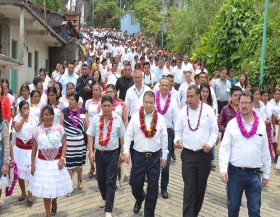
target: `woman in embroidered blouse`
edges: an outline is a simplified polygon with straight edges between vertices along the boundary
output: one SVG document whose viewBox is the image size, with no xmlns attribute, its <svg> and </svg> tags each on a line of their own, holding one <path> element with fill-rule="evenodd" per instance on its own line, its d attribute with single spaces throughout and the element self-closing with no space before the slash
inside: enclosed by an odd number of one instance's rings
<svg viewBox="0 0 280 217">
<path fill-rule="evenodd" d="M 69 105 L 69 101 L 68 94 L 73 93 L 71 92 L 75 92 L 75 88 L 74 83 L 70 82 L 68 84 L 67 82 L 66 89 L 66 93 L 67 95 L 60 98 L 59 101 L 63 103 L 64 105 L 64 107 L 68 107 Z M 79 106 L 83 107 L 83 100 L 80 96 L 79 98 L 79 102 L 78 100 Z"/>
<path fill-rule="evenodd" d="M 30 105 L 30 90 L 28 85 L 27 84 L 23 84 L 20 89 L 19 94 L 19 96 L 17 100 L 16 101 L 16 106 L 17 110 L 19 106 L 19 103 L 23 100 L 27 101 Z"/>
<path fill-rule="evenodd" d="M 73 170 L 75 169 L 77 173 L 78 180 L 78 184 L 77 188 L 81 190 L 83 189 L 82 178 L 82 168 L 85 164 L 87 148 L 86 147 L 86 141 L 85 132 L 88 127 L 88 115 L 85 108 L 81 108 L 78 103 L 79 98 L 79 94 L 75 92 L 71 92 L 73 93 L 68 94 L 69 103 L 69 107 L 64 108 L 62 111 L 60 122 L 64 127 L 67 135 L 66 139 L 67 143 L 66 160 L 66 167 L 72 179 Z M 71 192 L 66 196 L 71 196 L 72 194 Z"/>
<path fill-rule="evenodd" d="M 125 104 L 122 100 L 117 97 L 117 94 L 115 86 L 112 84 L 108 84 L 106 87 L 106 92 L 105 92 L 107 96 L 111 96 L 114 101 L 113 102 L 113 111 L 121 117 L 125 126 L 126 129 L 128 125 L 128 119 L 127 108 Z"/>
<path fill-rule="evenodd" d="M 273 135 L 274 135 L 273 140 L 273 144 L 275 156 L 275 161 L 277 162 L 278 157 L 277 152 L 277 145 L 279 129 L 280 111 L 280 91 L 279 89 L 275 89 L 273 97 L 273 99 L 271 99 L 269 103 L 270 103 L 271 107 L 272 115 L 272 122 L 276 123 L 275 124 L 275 131 Z"/>
<path fill-rule="evenodd" d="M 52 105 L 47 105 L 43 107 L 41 115 L 42 124 L 35 129 L 33 133 L 33 144 L 31 158 L 31 176 L 28 188 L 32 194 L 38 197 L 43 197 L 47 217 L 49 217 L 56 214 L 57 208 L 57 197 L 63 196 L 72 191 L 72 182 L 69 174 L 64 165 L 65 156 L 67 147 L 66 142 L 64 127 L 54 122 L 54 111 Z"/>
<path fill-rule="evenodd" d="M 16 143 L 13 149 L 14 156 L 14 160 L 18 165 L 19 178 L 18 180 L 21 190 L 22 194 L 18 199 L 18 201 L 23 201 L 26 197 L 25 185 L 24 180 L 28 180 L 29 182 L 31 167 L 30 169 L 31 161 L 31 152 L 33 143 L 32 140 L 32 135 L 33 131 L 37 126 L 39 122 L 37 117 L 33 116 L 30 112 L 29 103 L 24 100 L 19 103 L 19 113 L 15 116 L 14 121 L 14 127 L 16 132 L 15 136 L 16 138 Z M 33 206 L 32 196 L 31 192 L 28 192 L 27 202 L 29 206 Z"/>
<path fill-rule="evenodd" d="M 99 111 L 101 106 L 101 88 L 98 83 L 94 84 L 92 89 L 93 97 L 93 98 L 86 101 L 85 106 L 86 111 L 87 109 L 89 120 L 89 125 L 91 121 L 96 114 L 100 112 Z M 88 174 L 88 177 L 91 178 L 93 177 L 93 173 L 95 172 L 95 168 L 94 164 L 91 164 L 91 168 Z"/>
<path fill-rule="evenodd" d="M 40 111 L 41 107 L 45 105 L 45 103 L 43 103 L 40 101 L 41 97 L 40 92 L 37 90 L 33 90 L 31 93 L 31 99 L 30 114 L 31 114 L 39 119 L 40 117 Z"/>
<path fill-rule="evenodd" d="M 36 86 L 36 90 L 38 90 L 39 91 L 41 95 L 41 99 L 39 100 L 43 103 L 46 103 L 47 101 L 47 96 L 44 91 L 43 84 L 39 82 Z"/>
<path fill-rule="evenodd" d="M 56 82 L 55 81 L 54 86 L 57 90 L 57 94 L 58 102 L 62 96 L 62 91 L 61 93 L 62 89 L 62 86 L 60 82 Z"/>
<path fill-rule="evenodd" d="M 58 100 L 57 91 L 56 87 L 52 86 L 50 86 L 47 91 L 48 95 L 47 95 L 48 97 L 47 104 L 51 105 L 53 107 L 54 111 L 54 122 L 56 123 L 60 123 L 60 121 L 61 111 L 65 108 L 63 103 L 59 102 Z"/>
<path fill-rule="evenodd" d="M 7 120 L 9 122 L 11 119 L 12 114 L 11 109 L 10 101 L 8 97 L 6 95 L 5 97 L 3 86 L 0 82 L 0 98 L 1 104 L 2 114 L 5 120 Z"/>
</svg>

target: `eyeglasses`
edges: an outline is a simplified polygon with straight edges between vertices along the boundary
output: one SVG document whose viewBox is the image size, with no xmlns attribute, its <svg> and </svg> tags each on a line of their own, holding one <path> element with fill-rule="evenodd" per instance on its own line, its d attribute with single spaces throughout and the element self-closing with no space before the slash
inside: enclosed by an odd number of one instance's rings
<svg viewBox="0 0 280 217">
<path fill-rule="evenodd" d="M 132 69 L 128 68 L 130 69 L 124 69 L 124 71 L 130 71 Z"/>
<path fill-rule="evenodd" d="M 251 104 L 253 103 L 251 102 L 239 102 L 240 105 L 244 106 L 245 104 L 246 107 Z"/>
</svg>

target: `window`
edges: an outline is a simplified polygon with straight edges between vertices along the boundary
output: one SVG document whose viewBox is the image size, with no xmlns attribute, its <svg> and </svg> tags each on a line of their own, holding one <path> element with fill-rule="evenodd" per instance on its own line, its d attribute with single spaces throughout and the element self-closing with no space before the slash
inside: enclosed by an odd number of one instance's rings
<svg viewBox="0 0 280 217">
<path fill-rule="evenodd" d="M 131 13 L 131 25 L 134 25 L 138 23 L 137 17 L 136 19 L 134 12 L 132 15 Z"/>
<path fill-rule="evenodd" d="M 10 56 L 14 59 L 18 59 L 18 42 L 17 41 L 12 39 L 12 56 Z"/>
<path fill-rule="evenodd" d="M 32 53 L 30 52 L 28 52 L 28 67 L 32 68 Z"/>
<path fill-rule="evenodd" d="M 38 72 L 39 68 L 38 66 L 39 64 L 38 65 L 39 57 L 39 52 L 37 51 L 35 51 L 34 56 L 34 77 L 38 76 L 39 70 Z"/>
</svg>

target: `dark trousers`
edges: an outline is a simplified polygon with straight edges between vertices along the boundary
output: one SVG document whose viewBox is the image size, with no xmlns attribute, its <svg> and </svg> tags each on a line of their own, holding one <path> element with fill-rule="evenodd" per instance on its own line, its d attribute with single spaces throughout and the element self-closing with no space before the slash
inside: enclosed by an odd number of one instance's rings
<svg viewBox="0 0 280 217">
<path fill-rule="evenodd" d="M 174 146 L 173 148 L 174 142 L 174 130 L 170 130 L 172 131 L 168 132 L 168 147 L 169 153 L 167 157 L 167 163 L 164 169 L 162 169 L 161 180 L 161 190 L 167 190 L 167 188 L 169 181 L 169 176 L 170 164 L 172 152 L 172 150 L 174 154 Z"/>
<path fill-rule="evenodd" d="M 142 155 L 138 152 L 134 150 L 134 154 L 132 156 L 132 166 L 130 176 L 130 180 L 129 184 L 131 185 L 132 189 L 132 193 L 137 202 L 138 203 L 142 203 L 145 198 L 145 202 L 144 217 L 155 217 L 154 213 L 157 201 L 158 195 L 158 182 L 160 174 L 160 152 L 155 153 L 152 157 L 146 157 Z M 144 185 L 145 174 L 147 174 L 148 182 L 146 197 L 143 189 Z"/>
<path fill-rule="evenodd" d="M 105 211 L 106 212 L 112 212 L 114 201 L 116 187 L 116 183 L 118 167 L 119 152 L 118 149 L 114 150 L 114 151 L 103 154 L 98 150 L 96 150 L 95 158 L 96 166 L 98 186 L 103 200 L 106 200 Z"/>
<path fill-rule="evenodd" d="M 228 170 L 228 176 L 229 180 L 227 184 L 228 188 L 228 197 L 229 201 L 228 208 L 228 217 L 238 217 L 242 198 L 243 192 L 245 189 L 245 193 L 247 200 L 248 213 L 249 217 L 260 217 L 261 197 L 262 186 L 261 182 L 260 173 L 252 171 L 244 171 L 230 164 L 229 163 Z"/>
<path fill-rule="evenodd" d="M 226 101 L 217 101 L 218 107 L 218 113 L 219 115 L 223 107 L 227 105 L 229 103 Z"/>
<path fill-rule="evenodd" d="M 208 177 L 210 173 L 211 167 L 211 150 L 209 153 L 201 152 L 195 152 L 188 150 L 184 148 L 181 154 L 182 166 L 182 173 L 184 184 L 183 210 L 183 217 L 197 217 L 201 209 L 203 203 L 207 182 Z"/>
</svg>

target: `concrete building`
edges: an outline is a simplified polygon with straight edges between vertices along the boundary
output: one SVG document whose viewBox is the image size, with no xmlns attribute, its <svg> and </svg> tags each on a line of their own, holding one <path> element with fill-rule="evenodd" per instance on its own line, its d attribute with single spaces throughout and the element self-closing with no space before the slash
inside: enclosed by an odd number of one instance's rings
<svg viewBox="0 0 280 217">
<path fill-rule="evenodd" d="M 129 34 L 137 33 L 141 31 L 140 24 L 135 16 L 134 11 L 130 10 L 129 9 L 121 18 L 121 31 L 126 34 L 131 35 Z"/>
</svg>

